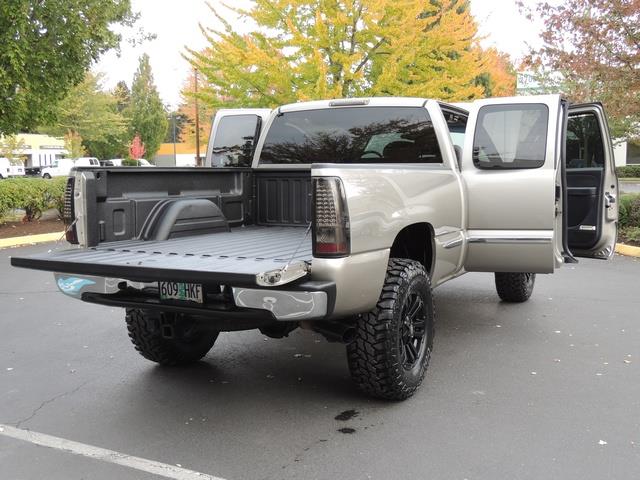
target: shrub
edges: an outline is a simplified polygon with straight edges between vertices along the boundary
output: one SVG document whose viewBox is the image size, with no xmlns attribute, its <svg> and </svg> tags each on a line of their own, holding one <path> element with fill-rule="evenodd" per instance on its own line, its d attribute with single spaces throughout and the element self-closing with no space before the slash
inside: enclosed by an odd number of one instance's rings
<svg viewBox="0 0 640 480">
<path fill-rule="evenodd" d="M 616 171 L 619 178 L 640 178 L 640 165 L 628 165 L 616 168 Z"/>
<path fill-rule="evenodd" d="M 57 177 L 47 181 L 48 190 L 47 188 L 48 204 L 49 208 L 55 208 L 58 212 L 58 216 L 62 219 L 64 207 L 64 197 L 67 179 L 67 177 Z"/>
<path fill-rule="evenodd" d="M 138 166 L 138 161 L 134 159 L 132 159 L 126 158 L 128 159 L 123 159 L 122 164 L 122 166 Z"/>
<path fill-rule="evenodd" d="M 623 194 L 620 199 L 619 214 L 619 223 L 620 227 L 640 227 L 640 194 Z"/>
<path fill-rule="evenodd" d="M 15 208 L 20 208 L 26 211 L 23 221 L 28 222 L 39 219 L 42 215 L 43 211 L 48 208 L 48 198 L 46 181 L 38 178 L 17 179 L 19 187 L 18 203 Z"/>
<path fill-rule="evenodd" d="M 50 180 L 38 178 L 20 178 L 8 179 L 0 181 L 0 218 L 4 217 L 11 211 L 15 209 L 21 209 L 25 211 L 25 215 L 23 221 L 28 222 L 35 220 L 41 217 L 44 210 L 51 208 L 56 208 L 61 216 L 64 203 L 64 192 L 66 177 L 61 177 Z"/>
</svg>

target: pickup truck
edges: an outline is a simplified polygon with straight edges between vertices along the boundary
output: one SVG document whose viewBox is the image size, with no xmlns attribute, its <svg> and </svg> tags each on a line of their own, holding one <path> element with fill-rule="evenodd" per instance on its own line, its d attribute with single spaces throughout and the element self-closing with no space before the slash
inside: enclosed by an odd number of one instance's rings
<svg viewBox="0 0 640 480">
<path fill-rule="evenodd" d="M 298 327 L 318 332 L 331 341 L 345 342 L 349 368 L 356 386 L 373 397 L 398 400 L 412 396 L 424 378 L 434 343 L 434 311 L 432 289 L 467 272 L 494 272 L 497 295 L 505 302 L 525 302 L 533 292 L 536 274 L 548 274 L 581 256 L 608 260 L 613 254 L 617 231 L 617 185 L 610 137 L 603 108 L 598 104 L 571 105 L 558 95 L 484 99 L 457 106 L 423 98 L 363 98 L 297 103 L 270 110 L 220 110 L 215 118 L 205 168 L 76 168 L 67 182 L 65 211 L 68 241 L 78 247 L 10 260 L 14 266 L 53 271 L 60 291 L 85 302 L 125 308 L 128 332 L 136 349 L 146 358 L 165 366 L 199 361 L 212 348 L 220 332 L 255 329 L 270 337 L 282 338 Z"/>
</svg>

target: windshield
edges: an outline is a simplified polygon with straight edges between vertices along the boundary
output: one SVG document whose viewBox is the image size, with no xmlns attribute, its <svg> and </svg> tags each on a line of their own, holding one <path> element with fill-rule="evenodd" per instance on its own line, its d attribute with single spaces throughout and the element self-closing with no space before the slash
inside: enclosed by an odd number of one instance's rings
<svg viewBox="0 0 640 480">
<path fill-rule="evenodd" d="M 346 107 L 290 112 L 279 114 L 274 120 L 267 133 L 260 157 L 260 164 L 359 163 L 441 163 L 442 161 L 434 130 L 427 112 L 423 107 Z"/>
</svg>

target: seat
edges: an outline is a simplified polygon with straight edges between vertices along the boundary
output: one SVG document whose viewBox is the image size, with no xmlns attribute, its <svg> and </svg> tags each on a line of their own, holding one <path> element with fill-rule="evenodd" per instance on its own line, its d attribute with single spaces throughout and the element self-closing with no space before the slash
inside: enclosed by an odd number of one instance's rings
<svg viewBox="0 0 640 480">
<path fill-rule="evenodd" d="M 418 162 L 419 151 L 415 143 L 410 141 L 393 141 L 386 145 L 383 150 L 383 157 L 385 161 L 393 163 L 414 163 Z"/>
</svg>

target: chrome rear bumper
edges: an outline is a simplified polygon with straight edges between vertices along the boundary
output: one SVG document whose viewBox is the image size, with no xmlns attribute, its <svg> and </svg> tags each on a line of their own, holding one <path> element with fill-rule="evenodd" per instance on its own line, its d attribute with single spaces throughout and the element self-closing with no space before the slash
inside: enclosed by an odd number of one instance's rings
<svg viewBox="0 0 640 480">
<path fill-rule="evenodd" d="M 291 321 L 317 319 L 325 317 L 328 312 L 328 294 L 323 291 L 288 291 L 268 289 L 257 289 L 234 287 L 233 292 L 234 301 L 237 307 L 267 310 L 279 321 Z"/>
</svg>

